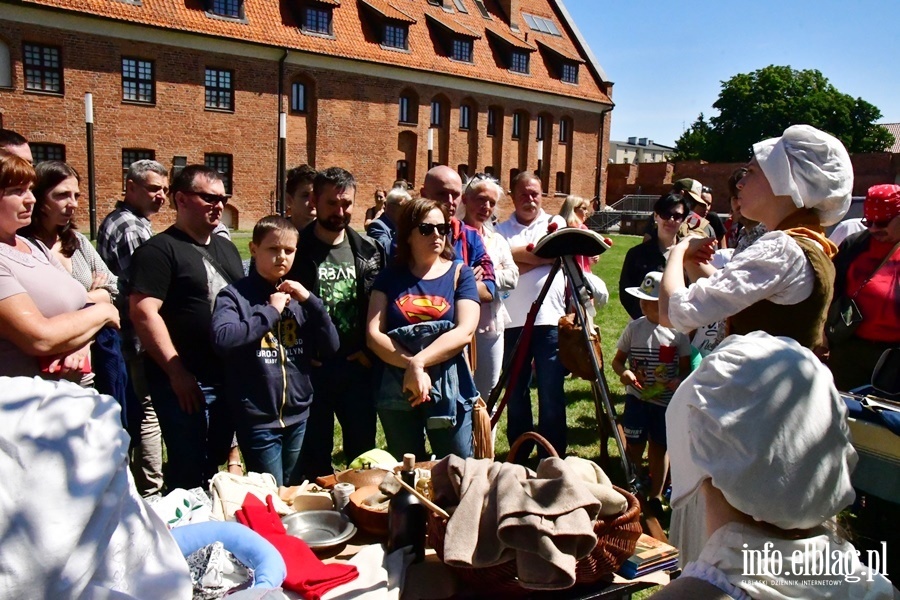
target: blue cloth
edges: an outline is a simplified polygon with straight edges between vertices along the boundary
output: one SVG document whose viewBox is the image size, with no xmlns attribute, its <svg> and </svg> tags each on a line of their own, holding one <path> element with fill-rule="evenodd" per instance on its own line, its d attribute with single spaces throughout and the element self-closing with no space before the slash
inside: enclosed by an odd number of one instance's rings
<svg viewBox="0 0 900 600">
<path fill-rule="evenodd" d="M 196 551 L 217 541 L 222 543 L 224 548 L 230 552 L 245 565 L 254 570 L 254 582 L 252 587 L 261 587 L 276 588 L 281 586 L 287 574 L 285 562 L 278 550 L 258 533 L 243 525 L 231 522 L 210 522 L 190 524 L 175 528 L 171 532 L 182 553 L 185 558 Z"/>
<path fill-rule="evenodd" d="M 206 404 L 199 412 L 187 414 L 179 406 L 177 397 L 170 384 L 168 378 L 153 361 L 146 361 L 147 378 L 153 405 L 158 418 L 169 459 L 164 475 L 165 482 L 168 489 L 181 488 L 207 487 L 209 480 L 227 459 L 234 433 L 234 428 L 219 386 L 210 386 L 198 382 Z"/>
<path fill-rule="evenodd" d="M 850 396 L 842 395 L 842 398 L 846 404 L 851 418 L 863 420 L 875 423 L 883 426 L 896 435 L 900 436 L 900 413 L 887 410 L 875 410 L 869 407 L 865 406 L 858 400 Z"/>
<path fill-rule="evenodd" d="M 424 455 L 424 440 L 423 431 L 427 432 L 433 451 L 439 458 L 451 453 L 464 457 L 472 456 L 471 412 L 478 393 L 464 354 L 460 352 L 455 357 L 427 368 L 432 382 L 429 401 L 416 407 L 410 405 L 403 390 L 404 369 L 385 364 L 381 377 L 376 403 L 384 427 L 389 452 L 396 457 L 410 451 L 420 456 Z M 455 328 L 455 323 L 444 320 L 402 326 L 387 332 L 392 339 L 413 354 L 417 354 L 441 335 Z M 394 413 L 411 413 L 406 415 L 398 415 Z"/>
<path fill-rule="evenodd" d="M 108 326 L 101 329 L 97 334 L 91 347 L 91 360 L 92 370 L 95 374 L 94 385 L 98 392 L 112 396 L 119 404 L 121 408 L 121 419 L 122 425 L 133 439 L 140 439 L 140 424 L 143 417 L 143 409 L 130 384 L 127 366 L 122 353 L 120 333 Z"/>
<path fill-rule="evenodd" d="M 408 266 L 393 266 L 384 270 L 374 282 L 373 289 L 380 291 L 387 297 L 386 328 L 392 330 L 411 324 L 439 321 L 454 323 L 456 301 L 466 299 L 479 302 L 478 294 L 473 271 L 459 261 L 454 261 L 449 270 L 442 276 L 428 280 L 418 278 L 411 273 Z"/>
<path fill-rule="evenodd" d="M 308 420 L 303 420 L 282 428 L 273 428 L 255 429 L 243 426 L 242 422 L 237 422 L 237 438 L 248 472 L 269 473 L 274 477 L 278 486 L 288 486 L 299 485 L 303 480 L 301 470 L 298 466 L 298 461 Z"/>
<path fill-rule="evenodd" d="M 630 441 L 642 443 L 648 440 L 663 447 L 667 447 L 666 426 L 665 416 L 667 407 L 645 401 L 628 393 L 625 398 L 625 404 L 621 422 L 626 438 Z"/>
<path fill-rule="evenodd" d="M 367 235 L 381 246 L 388 263 L 392 260 L 396 249 L 396 225 L 385 212 L 378 218 L 372 221 L 366 231 Z"/>
<path fill-rule="evenodd" d="M 450 240 L 453 246 L 456 258 L 461 260 L 468 266 L 472 268 L 479 266 L 483 268 L 483 282 L 493 298 L 496 292 L 494 265 L 487 251 L 480 233 L 474 228 L 463 223 L 454 217 L 451 221 L 451 227 Z"/>
<path fill-rule="evenodd" d="M 530 342 L 525 354 L 524 363 L 516 380 L 512 382 L 508 404 L 508 439 L 511 444 L 525 432 L 535 431 L 548 440 L 560 456 L 565 456 L 567 446 L 566 401 L 564 391 L 564 379 L 567 372 L 558 357 L 558 327 L 554 325 L 534 326 Z M 505 360 L 510 361 L 518 338 L 522 335 L 524 327 L 506 328 L 504 343 Z M 532 412 L 530 390 L 531 366 L 533 360 L 537 378 L 539 425 L 535 430 Z M 523 446 L 518 457 L 525 458 L 533 447 L 530 443 Z M 546 455 L 543 449 L 539 449 L 540 456 Z"/>
</svg>

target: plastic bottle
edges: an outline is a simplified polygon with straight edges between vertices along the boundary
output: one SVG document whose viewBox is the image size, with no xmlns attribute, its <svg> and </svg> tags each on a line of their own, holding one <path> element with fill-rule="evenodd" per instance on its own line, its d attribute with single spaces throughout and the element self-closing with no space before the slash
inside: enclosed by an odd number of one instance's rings
<svg viewBox="0 0 900 600">
<path fill-rule="evenodd" d="M 414 562 L 420 562 L 424 559 L 426 530 L 427 509 L 418 498 L 402 487 L 395 496 L 390 500 L 388 514 L 388 552 L 407 546 L 412 546 L 414 557 Z M 400 474 L 402 480 L 411 487 L 415 488 L 415 454 L 404 454 L 402 470 Z"/>
</svg>

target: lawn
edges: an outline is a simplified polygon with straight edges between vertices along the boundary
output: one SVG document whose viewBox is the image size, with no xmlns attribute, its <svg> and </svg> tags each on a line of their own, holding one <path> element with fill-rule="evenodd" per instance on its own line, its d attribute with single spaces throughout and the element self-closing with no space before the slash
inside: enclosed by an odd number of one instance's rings
<svg viewBox="0 0 900 600">
<path fill-rule="evenodd" d="M 615 352 L 615 345 L 628 320 L 628 316 L 618 299 L 618 280 L 625 254 L 632 247 L 641 242 L 641 237 L 612 235 L 613 245 L 593 268 L 594 273 L 606 283 L 610 294 L 608 304 L 599 311 L 595 320 L 600 327 L 605 364 L 604 368 L 617 412 L 621 410 L 625 390 L 612 370 L 610 364 Z M 598 443 L 599 437 L 593 399 L 588 382 L 569 376 L 564 384 L 567 398 L 568 454 L 597 461 L 600 455 Z M 505 460 L 509 447 L 506 437 L 506 417 L 505 412 L 498 425 L 495 449 L 499 460 Z M 339 467 L 345 466 L 349 459 L 343 455 L 340 428 L 336 423 L 334 433 L 335 445 L 334 464 Z M 249 258 L 248 244 L 251 235 L 247 232 L 234 232 L 233 238 L 243 258 Z M 616 484 L 626 488 L 626 483 L 618 459 L 611 461 L 610 476 Z M 618 452 L 613 439 L 609 443 L 611 457 L 618 457 Z M 537 416 L 537 404 L 536 391 L 532 390 L 533 413 Z M 380 447 L 384 447 L 383 434 L 379 424 L 377 440 Z"/>
</svg>

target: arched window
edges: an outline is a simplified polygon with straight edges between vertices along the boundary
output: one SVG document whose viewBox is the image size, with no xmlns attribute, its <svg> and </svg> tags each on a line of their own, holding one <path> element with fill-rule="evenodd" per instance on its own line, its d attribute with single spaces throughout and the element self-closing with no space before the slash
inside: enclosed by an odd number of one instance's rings
<svg viewBox="0 0 900 600">
<path fill-rule="evenodd" d="M 418 95 L 411 90 L 403 90 L 400 95 L 399 100 L 399 116 L 398 121 L 402 124 L 416 124 L 418 121 L 418 106 L 419 102 Z"/>
</svg>

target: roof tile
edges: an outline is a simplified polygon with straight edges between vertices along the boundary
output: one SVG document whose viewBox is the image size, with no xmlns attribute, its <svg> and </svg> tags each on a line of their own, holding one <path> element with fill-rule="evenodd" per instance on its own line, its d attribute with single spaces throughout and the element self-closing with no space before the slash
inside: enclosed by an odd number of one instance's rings
<svg viewBox="0 0 900 600">
<path fill-rule="evenodd" d="M 382 0 L 361 0 L 359 1 L 368 6 L 386 18 L 408 23 L 414 25 L 417 21 L 409 15 L 391 4 Z"/>
<path fill-rule="evenodd" d="M 459 35 L 476 39 L 480 39 L 481 35 L 465 26 L 458 23 L 453 18 L 435 15 L 437 14 L 426 13 L 426 17 L 452 33 Z"/>
<path fill-rule="evenodd" d="M 511 33 L 507 33 L 495 26 L 487 25 L 485 28 L 487 33 L 491 34 L 505 43 L 513 47 L 528 51 L 536 51 L 535 47 L 529 43 L 520 39 Z"/>
<path fill-rule="evenodd" d="M 537 44 L 549 50 L 564 59 L 579 63 L 585 63 L 585 60 L 583 59 L 577 54 L 571 51 L 561 48 L 542 39 L 536 40 Z"/>
</svg>

